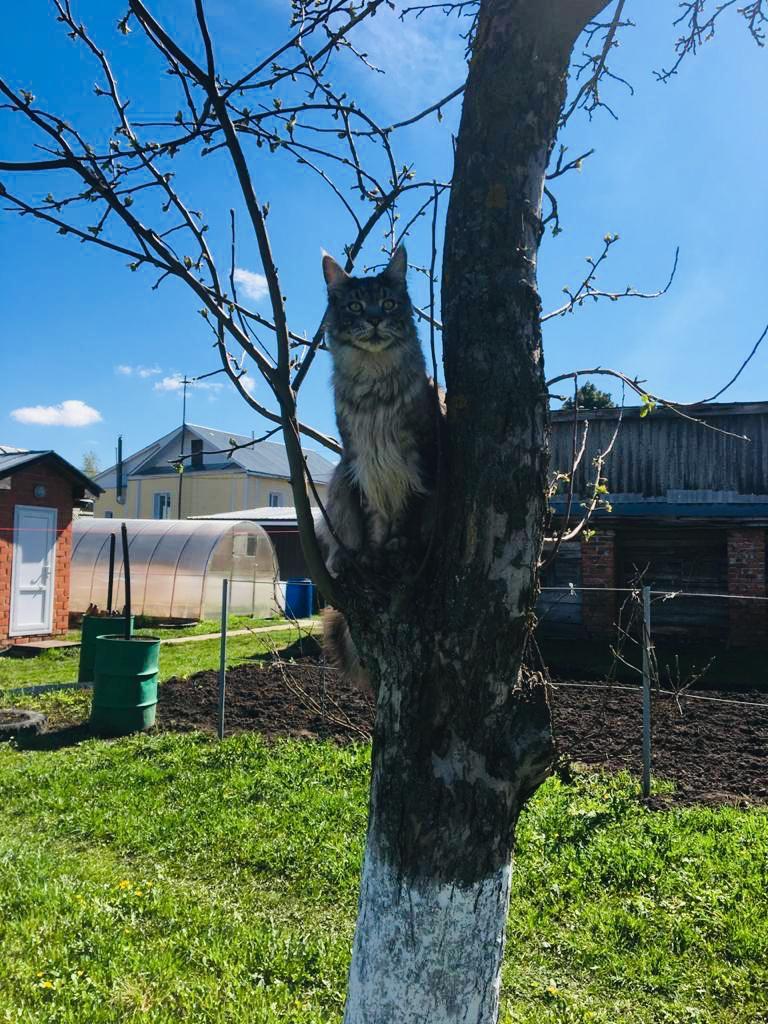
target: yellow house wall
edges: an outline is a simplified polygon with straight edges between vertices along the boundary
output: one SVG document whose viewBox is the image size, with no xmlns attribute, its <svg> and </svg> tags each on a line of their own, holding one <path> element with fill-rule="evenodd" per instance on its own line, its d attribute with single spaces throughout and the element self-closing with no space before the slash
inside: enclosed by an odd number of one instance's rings
<svg viewBox="0 0 768 1024">
<path fill-rule="evenodd" d="M 94 517 L 104 517 L 107 511 L 111 511 L 114 519 L 136 518 L 136 496 L 137 492 L 136 481 L 129 481 L 124 491 L 126 500 L 123 505 L 117 504 L 115 488 L 107 488 L 94 502 Z"/>
<path fill-rule="evenodd" d="M 294 504 L 290 484 L 285 479 L 252 477 L 242 473 L 187 472 L 183 474 L 181 518 L 226 512 L 268 505 L 269 493 L 274 492 L 281 494 L 281 504 L 286 506 Z M 129 480 L 126 489 L 126 501 L 122 506 L 117 503 L 114 489 L 108 489 L 94 502 L 94 516 L 103 517 L 106 511 L 111 510 L 115 519 L 130 518 L 151 519 L 153 515 L 155 494 L 165 492 L 171 495 L 170 518 L 178 518 L 179 475 L 173 474 Z M 317 485 L 322 500 L 327 490 L 326 485 Z M 311 495 L 311 504 L 316 504 Z"/>
</svg>

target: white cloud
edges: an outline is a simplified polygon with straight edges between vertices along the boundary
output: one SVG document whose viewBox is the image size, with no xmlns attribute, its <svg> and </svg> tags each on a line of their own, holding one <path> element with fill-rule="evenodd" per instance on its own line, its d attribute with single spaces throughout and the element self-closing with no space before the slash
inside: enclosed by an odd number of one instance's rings
<svg viewBox="0 0 768 1024">
<path fill-rule="evenodd" d="M 127 376 L 136 375 L 143 379 L 159 375 L 163 372 L 161 368 L 156 365 L 149 367 L 142 365 L 133 366 L 125 364 L 119 364 L 115 366 L 115 373 Z"/>
<path fill-rule="evenodd" d="M 386 73 L 382 75 L 374 74 L 352 55 L 346 55 L 360 84 L 370 92 L 393 119 L 410 116 L 449 93 L 466 79 L 467 69 L 465 58 L 466 41 L 460 36 L 469 26 L 468 19 L 444 16 L 441 11 L 427 12 L 423 18 L 407 17 L 400 21 L 399 13 L 382 4 L 374 17 L 365 18 L 349 37 L 357 50 L 364 52 L 371 63 Z"/>
<path fill-rule="evenodd" d="M 177 392 L 182 390 L 184 378 L 180 372 L 166 376 L 154 384 L 154 390 L 161 392 Z M 187 385 L 189 389 L 204 390 L 213 392 L 222 390 L 223 384 L 219 382 L 209 381 L 201 381 L 189 380 Z"/>
<path fill-rule="evenodd" d="M 249 374 L 247 373 L 238 379 L 239 380 L 244 389 L 250 394 L 252 394 L 256 387 L 256 380 Z"/>
<path fill-rule="evenodd" d="M 51 426 L 76 427 L 88 426 L 102 420 L 102 416 L 98 411 L 79 400 L 65 400 L 58 405 L 23 407 L 13 410 L 10 414 L 12 418 L 21 423 Z"/>
<path fill-rule="evenodd" d="M 256 302 L 262 299 L 268 294 L 268 287 L 266 278 L 264 275 L 241 268 L 236 268 L 234 272 L 234 281 L 241 289 L 245 296 Z"/>
</svg>

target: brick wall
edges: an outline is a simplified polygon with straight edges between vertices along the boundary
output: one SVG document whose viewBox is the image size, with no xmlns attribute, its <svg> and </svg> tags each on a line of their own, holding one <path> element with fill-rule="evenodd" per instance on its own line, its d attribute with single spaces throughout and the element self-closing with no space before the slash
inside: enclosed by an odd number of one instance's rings
<svg viewBox="0 0 768 1024">
<path fill-rule="evenodd" d="M 10 477 L 11 489 L 0 489 L 0 642 L 26 643 L 66 632 L 68 625 L 68 612 L 72 537 L 73 481 L 55 466 L 44 462 L 22 467 Z M 52 634 L 9 638 L 10 606 L 12 574 L 14 510 L 17 505 L 57 508 L 57 539 L 56 544 Z M 47 493 L 43 499 L 34 497 L 34 487 L 43 483 Z"/>
<path fill-rule="evenodd" d="M 581 536 L 581 585 L 585 588 L 599 588 L 598 592 L 586 590 L 583 594 L 583 624 L 590 635 L 603 635 L 613 633 L 615 628 L 616 610 L 616 595 L 606 588 L 616 587 L 616 539 L 614 530 L 604 529 L 598 531 L 588 540 Z"/>
<path fill-rule="evenodd" d="M 754 597 L 766 597 L 766 531 L 762 528 L 743 528 L 728 530 L 728 593 Z M 735 646 L 764 646 L 768 640 L 768 606 L 766 602 L 750 601 L 729 601 L 730 639 Z"/>
</svg>

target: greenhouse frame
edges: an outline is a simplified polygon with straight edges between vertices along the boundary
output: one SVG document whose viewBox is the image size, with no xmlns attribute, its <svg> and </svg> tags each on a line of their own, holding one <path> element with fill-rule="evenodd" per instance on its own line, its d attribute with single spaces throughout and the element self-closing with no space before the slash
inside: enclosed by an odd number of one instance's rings
<svg viewBox="0 0 768 1024">
<path fill-rule="evenodd" d="M 82 614 L 94 604 L 101 610 L 106 609 L 108 584 L 110 535 L 114 534 L 116 539 L 113 597 L 113 608 L 122 609 L 125 601 L 120 525 L 125 522 L 127 528 L 132 614 L 171 621 L 185 621 L 217 618 L 221 613 L 222 580 L 229 580 L 229 613 L 263 618 L 279 614 L 280 597 L 276 587 L 278 568 L 273 547 L 266 533 L 258 524 L 246 521 L 122 520 L 82 517 L 75 521 L 73 529 L 70 595 L 70 613 Z"/>
</svg>

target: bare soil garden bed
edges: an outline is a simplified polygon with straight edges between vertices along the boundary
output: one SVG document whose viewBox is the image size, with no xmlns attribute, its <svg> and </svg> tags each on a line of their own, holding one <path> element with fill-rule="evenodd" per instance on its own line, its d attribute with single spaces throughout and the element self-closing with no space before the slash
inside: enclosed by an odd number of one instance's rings
<svg viewBox="0 0 768 1024">
<path fill-rule="evenodd" d="M 653 700 L 653 774 L 675 782 L 677 789 L 675 801 L 718 803 L 768 803 L 768 695 L 757 692 L 742 693 L 708 691 L 705 696 L 725 699 L 731 703 L 655 694 Z M 323 738 L 345 743 L 367 737 L 373 721 L 373 702 L 364 694 L 346 685 L 332 669 L 309 658 L 290 663 L 257 662 L 230 669 L 227 675 L 226 734 L 255 730 L 271 738 L 284 737 Z M 555 733 L 559 751 L 567 761 L 641 773 L 641 702 L 639 690 L 616 688 L 600 690 L 559 679 L 551 695 Z M 216 730 L 219 684 L 215 671 L 205 671 L 186 679 L 171 679 L 161 686 L 157 725 L 169 730 Z"/>
</svg>

